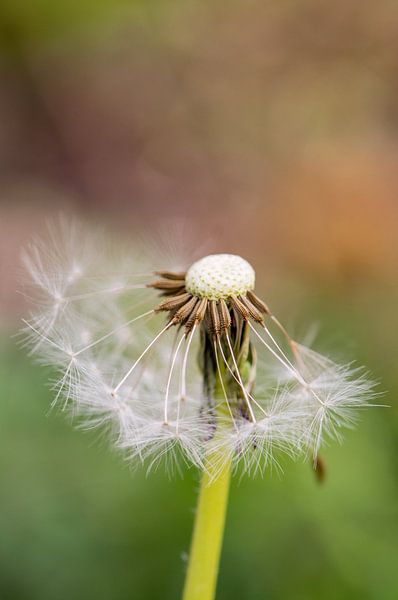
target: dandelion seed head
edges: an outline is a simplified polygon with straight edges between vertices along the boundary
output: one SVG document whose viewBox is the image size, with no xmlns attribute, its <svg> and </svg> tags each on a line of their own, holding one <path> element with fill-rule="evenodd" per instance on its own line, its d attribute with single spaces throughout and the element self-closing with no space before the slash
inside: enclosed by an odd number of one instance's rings
<svg viewBox="0 0 398 600">
<path fill-rule="evenodd" d="M 82 227 L 61 222 L 57 229 L 51 229 L 48 241 L 36 240 L 23 258 L 31 276 L 35 307 L 24 328 L 25 339 L 42 363 L 53 366 L 58 376 L 53 383 L 54 397 L 52 405 L 69 412 L 80 428 L 105 430 L 116 447 L 130 460 L 143 461 L 152 469 L 163 463 L 173 471 L 178 460 L 203 469 L 210 451 L 214 457 L 217 471 L 227 459 L 242 467 L 243 472 L 254 473 L 273 464 L 278 468 L 280 455 L 316 457 L 323 442 L 328 439 L 341 440 L 343 428 L 352 428 L 357 419 L 358 409 L 365 407 L 374 396 L 373 387 L 366 374 L 351 365 L 340 365 L 290 338 L 286 330 L 255 292 L 255 271 L 245 259 L 231 254 L 207 255 L 191 265 L 187 271 L 161 271 L 155 263 L 149 268 L 133 250 L 121 253 L 107 252 L 102 236 L 97 240 Z"/>
<path fill-rule="evenodd" d="M 244 259 L 239 256 L 230 254 L 215 254 L 204 257 L 193 264 L 188 270 L 186 276 L 186 288 L 188 292 L 195 296 L 211 300 L 226 299 L 232 296 L 237 296 L 244 295 L 249 291 L 254 290 L 255 280 L 255 272 L 251 265 Z"/>
</svg>

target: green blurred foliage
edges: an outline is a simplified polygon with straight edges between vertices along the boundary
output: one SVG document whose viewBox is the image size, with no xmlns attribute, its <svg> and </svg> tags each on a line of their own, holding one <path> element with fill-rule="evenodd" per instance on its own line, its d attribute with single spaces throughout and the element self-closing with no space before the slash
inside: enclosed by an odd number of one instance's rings
<svg viewBox="0 0 398 600">
<path fill-rule="evenodd" d="M 121 10 L 130 17 L 139 16 L 143 8 L 142 0 L 72 0 L 68 1 L 62 0 L 55 2 L 51 0 L 37 0 L 33 3 L 29 0 L 3 0 L 0 9 L 0 40 L 4 49 L 12 54 L 17 43 L 32 49 L 52 41 L 72 34 L 77 35 L 90 31 L 90 27 L 97 27 L 108 20 L 117 17 Z"/>
<path fill-rule="evenodd" d="M 178 599 L 184 576 L 184 554 L 188 551 L 198 480 L 196 472 L 185 472 L 183 478 L 168 478 L 161 470 L 147 477 L 140 468 L 133 473 L 97 434 L 84 434 L 74 429 L 62 413 L 47 413 L 52 394 L 45 383 L 50 373 L 34 365 L 7 335 L 3 335 L 0 381 L 0 533 L 0 597 L 4 600 L 74 600 Z M 284 474 L 268 473 L 264 478 L 233 480 L 217 599 L 321 600 L 394 600 L 398 595 L 397 476 L 396 451 L 398 438 L 395 395 L 397 391 L 393 322 L 398 293 L 384 285 L 370 289 L 316 286 L 314 282 L 298 294 L 295 282 L 279 283 L 279 313 L 288 322 L 292 297 L 300 298 L 300 324 L 319 320 L 323 325 L 318 347 L 336 349 L 338 354 L 365 363 L 381 381 L 380 389 L 388 391 L 381 401 L 392 406 L 364 411 L 358 430 L 347 432 L 345 444 L 324 449 L 328 477 L 323 485 L 317 484 L 308 464 L 284 462 Z"/>
</svg>

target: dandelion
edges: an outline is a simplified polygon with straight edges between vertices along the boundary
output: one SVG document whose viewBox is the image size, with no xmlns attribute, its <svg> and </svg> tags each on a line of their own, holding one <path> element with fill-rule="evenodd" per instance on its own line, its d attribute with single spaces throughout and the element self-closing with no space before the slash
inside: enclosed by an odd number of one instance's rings
<svg viewBox="0 0 398 600">
<path fill-rule="evenodd" d="M 130 255 L 126 252 L 122 260 L 106 249 L 102 241 L 96 243 L 78 226 L 65 223 L 55 231 L 51 230 L 49 243 L 34 241 L 23 258 L 31 276 L 31 297 L 36 306 L 24 327 L 32 350 L 43 362 L 56 368 L 58 376 L 53 384 L 54 398 L 52 405 L 70 411 L 80 428 L 106 428 L 115 446 L 131 461 L 145 462 L 150 470 L 164 463 L 170 470 L 179 469 L 182 461 L 203 470 L 202 481 L 184 593 L 184 600 L 210 600 L 214 595 L 231 472 L 254 473 L 269 467 L 279 468 L 281 455 L 311 457 L 315 465 L 319 463 L 318 453 L 323 441 L 329 439 L 341 440 L 342 428 L 354 426 L 359 409 L 368 405 L 373 396 L 373 385 L 362 371 L 349 365 L 341 366 L 292 339 L 282 324 L 255 291 L 255 271 L 245 259 L 231 254 L 215 254 L 204 257 L 181 270 L 146 264 L 145 256 L 136 261 L 142 267 L 132 272 Z"/>
</svg>

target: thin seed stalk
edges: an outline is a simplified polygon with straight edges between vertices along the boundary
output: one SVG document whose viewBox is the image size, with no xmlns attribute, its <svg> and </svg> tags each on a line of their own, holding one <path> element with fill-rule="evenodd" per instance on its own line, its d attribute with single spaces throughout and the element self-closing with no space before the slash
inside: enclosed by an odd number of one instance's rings
<svg viewBox="0 0 398 600">
<path fill-rule="evenodd" d="M 220 471 L 217 467 L 218 460 L 224 458 L 219 456 L 209 456 L 206 462 L 206 469 L 203 473 L 201 481 L 190 554 L 183 595 L 183 600 L 213 600 L 215 596 L 220 557 L 224 530 L 230 484 L 231 466 L 230 458 L 221 462 L 223 465 Z"/>
<path fill-rule="evenodd" d="M 189 559 L 182 600 L 214 600 L 215 596 L 221 551 L 224 532 L 230 486 L 232 459 L 226 448 L 221 447 L 216 450 L 210 446 L 205 462 L 205 469 L 202 476 L 195 519 Z M 224 365 L 219 364 L 220 372 L 215 374 L 214 399 L 220 401 L 217 410 L 220 417 L 227 417 L 229 412 L 221 382 L 220 375 L 225 388 L 228 377 Z M 248 347 L 241 354 L 240 365 L 247 366 Z M 227 396 L 232 397 L 236 390 L 233 382 L 230 390 L 226 389 Z M 219 432 L 215 432 L 216 437 Z"/>
</svg>

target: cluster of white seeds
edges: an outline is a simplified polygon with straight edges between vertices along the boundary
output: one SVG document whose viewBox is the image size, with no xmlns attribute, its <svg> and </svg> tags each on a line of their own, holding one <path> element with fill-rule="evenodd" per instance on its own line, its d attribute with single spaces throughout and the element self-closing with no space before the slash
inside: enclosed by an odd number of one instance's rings
<svg viewBox="0 0 398 600">
<path fill-rule="evenodd" d="M 131 274 L 130 258 L 126 272 L 121 273 L 101 256 L 102 240 L 89 245 L 87 233 L 66 225 L 60 233 L 53 230 L 49 244 L 42 241 L 33 244 L 25 259 L 36 294 L 37 309 L 25 323 L 34 352 L 58 370 L 54 403 L 70 410 L 85 427 L 107 426 L 116 446 L 124 450 L 129 458 L 148 459 L 152 465 L 164 458 L 170 465 L 177 453 L 188 462 L 203 468 L 204 458 L 213 443 L 223 447 L 219 457 L 230 456 L 248 471 L 258 469 L 274 460 L 276 451 L 294 455 L 316 455 L 324 437 L 339 438 L 341 427 L 353 425 L 357 408 L 363 407 L 372 396 L 372 384 L 361 374 L 349 367 L 340 366 L 303 346 L 294 344 L 294 357 L 289 347 L 277 338 L 266 323 L 251 324 L 252 342 L 258 349 L 257 384 L 254 392 L 245 388 L 239 373 L 236 379 L 250 409 L 251 419 L 232 415 L 216 416 L 203 392 L 203 377 L 196 360 L 199 329 L 187 337 L 183 329 L 166 327 L 156 309 L 157 298 L 144 276 Z M 243 296 L 254 288 L 255 274 L 249 263 L 239 256 L 221 254 L 207 256 L 188 268 L 185 283 L 187 292 L 195 296 L 215 300 Z M 226 352 L 221 349 L 218 358 L 226 374 L 236 362 L 231 345 Z M 275 369 L 266 368 L 266 363 L 274 364 Z M 154 272 L 162 265 L 153 265 Z"/>
</svg>

